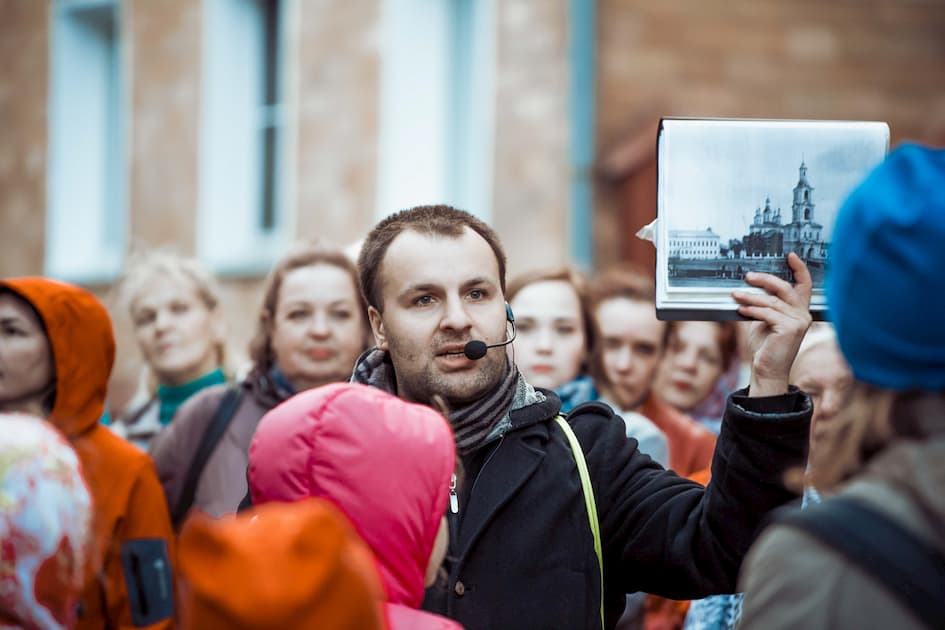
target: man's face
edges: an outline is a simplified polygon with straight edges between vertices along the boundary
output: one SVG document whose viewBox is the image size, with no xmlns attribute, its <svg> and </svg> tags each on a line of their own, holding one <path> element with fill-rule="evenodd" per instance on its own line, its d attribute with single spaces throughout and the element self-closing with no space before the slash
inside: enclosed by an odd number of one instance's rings
<svg viewBox="0 0 945 630">
<path fill-rule="evenodd" d="M 454 406 L 476 400 L 499 382 L 505 373 L 506 357 L 503 348 L 490 349 L 482 359 L 473 362 L 464 356 L 463 347 L 469 341 L 478 339 L 490 344 L 502 342 L 506 336 L 506 314 L 496 258 L 488 243 L 473 230 L 466 228 L 459 238 L 422 234 L 409 230 L 403 232 L 392 241 L 383 259 L 379 273 L 383 313 L 372 307 L 368 309 L 377 347 L 389 352 L 396 375 L 399 395 L 409 401 L 428 402 L 435 393 Z"/>
<path fill-rule="evenodd" d="M 663 337 L 666 324 L 656 319 L 653 304 L 621 297 L 616 297 L 601 302 L 594 315 L 600 332 L 601 359 L 606 382 L 604 389 L 624 411 L 635 410 L 643 403 L 651 388 L 663 351 Z"/>
</svg>

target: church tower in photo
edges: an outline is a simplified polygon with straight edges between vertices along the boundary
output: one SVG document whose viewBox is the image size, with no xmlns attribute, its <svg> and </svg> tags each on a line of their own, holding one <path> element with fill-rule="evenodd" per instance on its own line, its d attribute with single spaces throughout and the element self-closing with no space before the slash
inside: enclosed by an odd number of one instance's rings
<svg viewBox="0 0 945 630">
<path fill-rule="evenodd" d="M 814 212 L 813 188 L 807 178 L 807 169 L 806 165 L 802 159 L 799 169 L 799 179 L 793 190 L 792 217 L 792 222 L 784 226 L 784 252 L 793 251 L 806 260 L 822 259 L 826 258 L 826 245 L 821 238 L 822 226 L 815 221 Z"/>
</svg>

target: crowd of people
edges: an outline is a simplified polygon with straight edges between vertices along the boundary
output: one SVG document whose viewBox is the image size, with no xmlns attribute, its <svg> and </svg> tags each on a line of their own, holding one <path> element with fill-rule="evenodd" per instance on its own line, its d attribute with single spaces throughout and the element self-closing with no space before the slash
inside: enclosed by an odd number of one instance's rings
<svg viewBox="0 0 945 630">
<path fill-rule="evenodd" d="M 945 326 L 945 152 L 907 144 L 893 152 L 845 201 L 834 228 L 826 290 L 832 323 L 810 323 L 811 277 L 799 256 L 786 257 L 795 282 L 752 272 L 732 295 L 743 322 L 658 320 L 653 278 L 635 267 L 617 266 L 586 277 L 571 267 L 539 269 L 506 280 L 505 248 L 489 224 L 450 206 L 419 206 L 390 215 L 367 233 L 356 255 L 323 243 L 295 247 L 277 261 L 263 287 L 247 367 L 232 365 L 220 286 L 200 262 L 153 252 L 128 261 L 113 314 L 83 288 L 41 277 L 0 279 L 0 628 L 579 628 L 664 629 L 941 627 L 945 614 L 945 494 Z M 130 320 L 144 369 L 128 407 L 106 412 L 105 400 L 115 354 L 112 317 Z"/>
</svg>

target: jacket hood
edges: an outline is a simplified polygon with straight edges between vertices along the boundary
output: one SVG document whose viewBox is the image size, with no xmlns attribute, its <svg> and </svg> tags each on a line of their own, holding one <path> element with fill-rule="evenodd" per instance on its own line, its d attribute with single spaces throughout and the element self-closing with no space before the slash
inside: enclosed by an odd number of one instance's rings
<svg viewBox="0 0 945 630">
<path fill-rule="evenodd" d="M 4 438 L 0 443 L 0 540 L 2 544 L 2 567 L 0 575 L 0 626 L 50 629 L 71 628 L 76 623 L 75 611 L 84 580 L 84 566 L 89 553 L 92 509 L 90 493 L 81 474 L 78 456 L 55 429 L 41 419 L 19 414 L 3 414 L 0 418 Z"/>
<path fill-rule="evenodd" d="M 355 630 L 381 628 L 383 624 L 379 601 L 381 588 L 371 553 L 341 513 L 327 501 L 311 499 L 290 504 L 272 503 L 255 507 L 245 513 L 216 520 L 199 513 L 186 522 L 180 537 L 178 559 L 181 578 L 181 628 L 196 630 L 256 630 L 333 628 Z"/>
<path fill-rule="evenodd" d="M 292 501 L 311 496 L 328 498 L 345 513 L 376 556 L 389 601 L 419 608 L 424 594 L 424 576 L 439 526 L 446 510 L 450 481 L 455 469 L 455 443 L 449 424 L 440 414 L 426 406 L 409 403 L 376 388 L 353 383 L 337 383 L 302 392 L 270 411 L 261 419 L 250 448 L 249 484 L 254 502 Z"/>
<path fill-rule="evenodd" d="M 73 437 L 96 425 L 103 414 L 108 382 L 115 355 L 115 342 L 110 319 L 105 307 L 89 292 L 73 285 L 44 278 L 31 277 L 0 280 L 0 289 L 9 289 L 30 303 L 42 319 L 52 351 L 56 373 L 56 391 L 54 407 L 47 419 L 68 437 Z"/>
</svg>

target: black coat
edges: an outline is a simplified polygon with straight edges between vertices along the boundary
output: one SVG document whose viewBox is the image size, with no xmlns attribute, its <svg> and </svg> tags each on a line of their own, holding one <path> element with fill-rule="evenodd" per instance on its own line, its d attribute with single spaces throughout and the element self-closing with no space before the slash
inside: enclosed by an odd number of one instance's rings
<svg viewBox="0 0 945 630">
<path fill-rule="evenodd" d="M 568 418 L 585 454 L 599 514 L 605 574 L 606 627 L 612 628 L 622 612 L 627 592 L 643 591 L 677 599 L 689 599 L 734 590 L 739 566 L 766 512 L 796 497 L 781 484 L 785 469 L 805 462 L 811 407 L 809 398 L 796 390 L 784 396 L 753 400 L 737 393 L 729 399 L 712 466 L 712 481 L 707 488 L 665 470 L 637 449 L 636 440 L 626 438 L 624 422 L 602 403 L 579 406 Z M 449 575 L 428 591 L 423 608 L 451 617 L 470 630 L 520 628 L 600 628 L 600 578 L 579 476 L 566 436 L 553 420 L 561 404 L 555 395 L 545 391 L 548 400 L 511 413 L 511 425 L 504 435 L 464 460 L 466 474 L 458 515 L 452 518 L 450 548 L 445 567 Z"/>
</svg>

